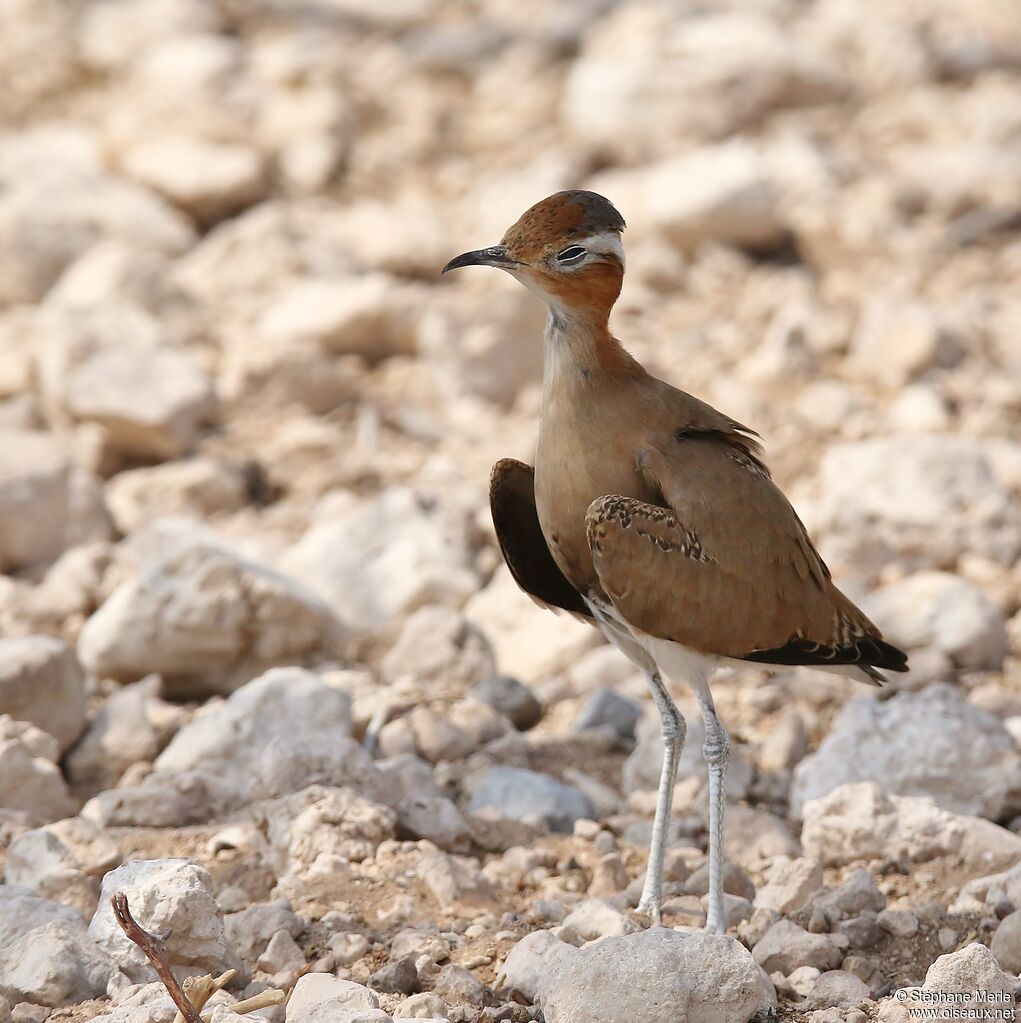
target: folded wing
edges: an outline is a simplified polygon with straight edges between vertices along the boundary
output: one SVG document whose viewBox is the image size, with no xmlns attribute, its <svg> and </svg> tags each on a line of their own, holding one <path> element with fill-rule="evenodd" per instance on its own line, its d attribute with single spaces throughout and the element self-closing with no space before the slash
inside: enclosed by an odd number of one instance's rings
<svg viewBox="0 0 1021 1023">
<path fill-rule="evenodd" d="M 592 615 L 581 594 L 572 586 L 555 562 L 542 533 L 536 509 L 534 490 L 534 470 L 524 463 L 511 459 L 504 459 L 494 464 L 490 481 L 490 505 L 497 537 L 505 562 L 518 585 L 540 605 L 552 609 L 561 609 L 591 620 Z"/>
<path fill-rule="evenodd" d="M 599 498 L 590 506 L 587 518 L 588 539 L 601 586 L 618 613 L 636 630 L 710 654 L 773 664 L 800 664 L 830 667 L 856 664 L 872 677 L 880 677 L 874 669 L 906 670 L 906 655 L 883 640 L 878 628 L 836 587 L 796 513 L 757 458 L 752 445 L 741 438 L 682 433 L 668 452 L 656 448 L 638 453 L 637 460 L 644 475 L 663 497 L 662 507 L 615 495 Z"/>
</svg>

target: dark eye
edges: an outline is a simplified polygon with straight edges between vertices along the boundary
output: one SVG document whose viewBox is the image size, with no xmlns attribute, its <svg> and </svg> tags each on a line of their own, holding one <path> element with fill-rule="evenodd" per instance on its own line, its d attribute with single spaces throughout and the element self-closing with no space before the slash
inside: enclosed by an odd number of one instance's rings
<svg viewBox="0 0 1021 1023">
<path fill-rule="evenodd" d="M 556 257 L 559 262 L 564 263 L 572 263 L 580 261 L 586 254 L 586 250 L 581 246 L 574 245 L 562 250 Z"/>
</svg>

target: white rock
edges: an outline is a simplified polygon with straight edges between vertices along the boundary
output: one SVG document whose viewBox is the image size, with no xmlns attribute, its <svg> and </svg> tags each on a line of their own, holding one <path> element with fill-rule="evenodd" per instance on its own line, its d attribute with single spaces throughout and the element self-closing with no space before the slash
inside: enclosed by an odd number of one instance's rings
<svg viewBox="0 0 1021 1023">
<path fill-rule="evenodd" d="M 269 841 L 277 859 L 278 873 L 298 877 L 314 873 L 333 860 L 359 862 L 372 858 L 381 842 L 394 837 L 395 814 L 387 807 L 373 802 L 346 788 L 331 788 L 315 785 L 301 791 L 263 805 L 262 812 L 267 824 Z"/>
<path fill-rule="evenodd" d="M 368 1010 L 378 1008 L 378 1000 L 373 992 L 361 985 L 326 974 L 309 973 L 299 979 L 288 1000 L 286 1010 L 286 1023 L 325 1023 L 329 1019 L 339 1019 L 348 1010 Z"/>
<path fill-rule="evenodd" d="M 841 970 L 833 970 L 821 974 L 807 993 L 809 1006 L 813 1008 L 846 1007 L 855 1006 L 870 998 L 871 994 L 869 987 L 855 975 Z"/>
<path fill-rule="evenodd" d="M 883 1004 L 878 1017 L 880 1023 L 905 1023 L 933 1007 L 948 1006 L 955 995 L 963 998 L 962 1004 L 992 1012 L 1002 1010 L 1013 1011 L 1013 1001 L 1017 978 L 1001 970 L 989 948 L 973 941 L 963 949 L 939 957 L 929 968 L 921 988 L 903 988 Z M 985 1001 L 980 1007 L 976 1001 L 976 992 L 980 992 Z"/>
<path fill-rule="evenodd" d="M 189 972 L 218 974 L 236 963 L 236 956 L 226 937 L 222 913 L 213 897 L 213 882 L 204 868 L 186 859 L 132 860 L 105 875 L 98 909 L 89 926 L 89 936 L 99 949 L 114 959 L 122 971 L 136 983 L 150 979 L 151 967 L 140 949 L 127 938 L 115 919 L 110 901 L 111 895 L 119 890 L 126 895 L 133 916 L 143 928 L 154 933 L 171 932 L 166 949 L 171 965 L 187 967 Z"/>
<path fill-rule="evenodd" d="M 344 636 L 344 628 L 325 604 L 299 584 L 271 570 L 244 560 L 226 548 L 197 540 L 122 583 L 83 627 L 78 648 L 83 663 L 93 673 L 129 682 L 153 672 L 163 675 L 170 689 L 183 695 L 229 693 L 270 666 L 328 656 Z"/>
<path fill-rule="evenodd" d="M 547 1023 L 615 1023 L 619 1020 L 642 1020 L 646 1023 L 675 1023 L 679 1020 L 698 1020 L 707 1023 L 746 1023 L 764 1004 L 760 973 L 746 949 L 732 938 L 701 933 L 687 934 L 660 928 L 620 937 L 609 938 L 552 961 L 542 992 L 542 1007 Z"/>
<path fill-rule="evenodd" d="M 774 862 L 767 876 L 767 883 L 756 891 L 755 907 L 771 909 L 785 915 L 803 907 L 823 886 L 822 862 L 813 858 L 803 857 L 790 860 L 781 859 Z"/>
<path fill-rule="evenodd" d="M 796 768 L 791 792 L 791 809 L 799 815 L 806 801 L 819 797 L 848 782 L 875 780 L 891 794 L 929 796 L 942 807 L 953 812 L 998 819 L 1010 793 L 1017 787 L 1021 768 L 1013 740 L 997 717 L 966 702 L 955 688 L 942 684 L 933 684 L 921 693 L 900 693 L 884 703 L 867 696 L 857 697 L 845 705 L 819 749 L 804 759 Z"/>
<path fill-rule="evenodd" d="M 257 963 L 257 968 L 271 974 L 289 973 L 302 969 L 305 965 L 305 955 L 294 939 L 285 928 L 274 933 Z"/>
<path fill-rule="evenodd" d="M 48 924 L 57 923 L 78 935 L 85 936 L 86 921 L 78 910 L 49 900 L 29 890 L 8 884 L 0 885 L 0 951 L 17 948 L 29 933 Z"/>
<path fill-rule="evenodd" d="M 434 780 L 432 767 L 413 755 L 407 754 L 374 762 L 381 779 L 381 792 L 385 794 L 386 801 L 396 812 L 401 831 L 414 838 L 428 839 L 447 852 L 468 852 L 472 844 L 471 830 L 464 816 L 453 801 L 446 796 Z"/>
<path fill-rule="evenodd" d="M 824 796 L 804 803 L 802 840 L 807 854 L 820 858 L 827 866 L 843 865 L 862 860 L 885 860 L 919 862 L 947 855 L 960 855 L 971 868 L 996 860 L 1008 860 L 1021 854 L 1021 837 L 985 819 L 954 814 L 939 807 L 929 798 L 888 795 L 874 781 L 843 785 Z"/>
<path fill-rule="evenodd" d="M 407 487 L 394 487 L 365 502 L 345 516 L 314 526 L 282 558 L 281 567 L 324 596 L 345 622 L 362 629 L 377 628 L 427 603 L 460 604 L 478 587 L 466 539 L 464 521 Z"/>
<path fill-rule="evenodd" d="M 415 298 L 395 279 L 382 273 L 332 279 L 314 279 L 297 282 L 272 301 L 260 316 L 254 328 L 264 342 L 286 350 L 312 345 L 329 354 L 358 354 L 374 362 L 393 354 L 411 354 L 415 352 L 418 323 Z"/>
<path fill-rule="evenodd" d="M 277 899 L 271 902 L 255 904 L 241 911 L 227 914 L 224 921 L 226 935 L 246 965 L 252 966 L 274 936 L 279 933 L 286 933 L 293 939 L 301 933 L 305 926 L 305 921 L 292 911 L 290 904 L 286 899 Z"/>
<path fill-rule="evenodd" d="M 136 683 L 122 687 L 111 694 L 98 709 L 85 732 L 63 761 L 70 782 L 92 792 L 112 788 L 128 768 L 138 761 L 152 761 L 158 755 L 178 721 L 178 709 L 158 699 L 161 683 L 157 676 L 149 676 Z"/>
<path fill-rule="evenodd" d="M 830 69 L 817 60 L 764 14 L 752 10 L 710 12 L 696 19 L 675 19 L 667 8 L 624 8 L 599 20 L 597 28 L 586 35 L 583 51 L 571 64 L 564 91 L 562 117 L 568 129 L 582 141 L 619 156 L 622 162 L 635 162 L 659 151 L 662 138 L 711 139 L 730 135 L 772 108 L 834 95 L 840 89 Z"/>
<path fill-rule="evenodd" d="M 400 1002 L 394 1011 L 394 1019 L 419 1019 L 438 1020 L 446 1015 L 446 1009 L 442 1000 L 432 992 L 420 992 L 409 997 Z"/>
<path fill-rule="evenodd" d="M 595 819 L 596 813 L 591 799 L 576 787 L 563 784 L 550 775 L 521 768 L 491 767 L 476 781 L 468 813 L 490 810 L 512 819 L 522 819 L 533 815 L 544 818 L 553 830 L 569 833 L 573 830 L 574 823 L 578 818 Z"/>
<path fill-rule="evenodd" d="M 14 1002 L 25 1001 L 39 1005 L 59 1007 L 106 995 L 108 985 L 119 972 L 117 965 L 76 928 L 56 920 L 32 930 L 19 939 L 17 954 L 0 959 L 0 993 Z"/>
<path fill-rule="evenodd" d="M 31 722 L 54 737 L 63 753 L 78 737 L 85 723 L 85 701 L 84 676 L 74 651 L 62 641 L 52 636 L 36 635 L 18 639 L 0 639 L 0 714 L 7 714 L 18 720 Z"/>
<path fill-rule="evenodd" d="M 90 917 L 95 912 L 101 877 L 119 862 L 120 856 L 117 847 L 109 837 L 91 821 L 80 817 L 72 817 L 20 834 L 9 843 L 4 869 L 5 883 L 33 890 L 46 897 L 77 908 Z"/>
<path fill-rule="evenodd" d="M 295 791 L 315 782 L 341 784 L 348 780 L 364 782 L 372 774 L 367 755 L 350 738 L 350 701 L 346 694 L 322 682 L 317 676 L 297 668 L 274 669 L 240 688 L 224 702 L 200 715 L 179 731 L 155 762 L 156 771 L 168 774 L 201 770 L 251 798 L 265 798 Z M 229 744 L 223 742 L 224 735 L 232 736 Z"/>
<path fill-rule="evenodd" d="M 851 341 L 851 364 L 864 375 L 901 385 L 923 371 L 938 367 L 947 368 L 960 360 L 962 353 L 961 341 L 934 310 L 925 305 L 906 301 L 902 298 L 873 297 L 865 305 L 861 319 Z"/>
<path fill-rule="evenodd" d="M 519 589 L 503 564 L 485 588 L 473 594 L 464 607 L 465 616 L 481 628 L 492 644 L 499 670 L 529 683 L 561 671 L 579 659 L 581 655 L 601 643 L 597 631 L 567 615 L 539 613 L 530 598 Z"/>
<path fill-rule="evenodd" d="M 788 976 L 798 966 L 812 966 L 822 971 L 836 968 L 842 960 L 842 954 L 830 935 L 810 933 L 789 920 L 781 919 L 771 926 L 753 950 L 754 961 L 770 974 L 778 971 Z"/>
<path fill-rule="evenodd" d="M 123 782 L 116 787 L 99 792 L 82 807 L 81 815 L 104 827 L 142 827 L 159 828 L 180 827 L 207 822 L 222 815 L 245 801 L 245 795 L 235 787 L 211 774 L 187 771 L 170 774 L 151 773 L 136 785 Z"/>
<path fill-rule="evenodd" d="M 743 247 L 775 245 L 782 240 L 787 229 L 782 219 L 777 191 L 769 175 L 769 169 L 761 151 L 747 141 L 732 141 L 721 145 L 707 147 L 647 166 L 638 171 L 610 171 L 592 182 L 594 189 L 613 196 L 639 225 L 662 233 L 677 249 L 688 250 L 711 241 Z"/>
<path fill-rule="evenodd" d="M 204 223 L 215 222 L 252 204 L 264 196 L 266 188 L 262 158 L 254 148 L 243 144 L 218 142 L 192 137 L 159 137 L 138 143 L 122 154 L 121 165 L 126 174 L 159 193 L 197 220 Z"/>
<path fill-rule="evenodd" d="M 0 281 L 0 301 L 38 301 L 71 262 L 101 238 L 119 238 L 170 253 L 181 252 L 194 242 L 194 233 L 187 220 L 151 192 L 132 183 L 78 168 L 65 165 L 49 174 L 26 174 L 0 194 Z"/>
<path fill-rule="evenodd" d="M 542 305 L 513 281 L 472 281 L 458 282 L 457 301 L 446 306 L 434 305 L 427 312 L 421 327 L 420 348 L 422 356 L 434 371 L 437 384 L 452 400 L 467 394 L 476 395 L 506 408 L 510 407 L 524 387 L 541 379 L 543 315 Z"/>
<path fill-rule="evenodd" d="M 67 541 L 70 493 L 70 464 L 67 456 L 52 437 L 42 433 L 2 430 L 0 434 L 0 571 L 8 572 L 52 560 L 63 551 Z"/>
<path fill-rule="evenodd" d="M 46 296 L 46 305 L 88 310 L 103 306 L 127 303 L 151 313 L 166 317 L 172 325 L 176 317 L 183 321 L 193 307 L 173 278 L 172 263 L 167 254 L 152 248 L 136 246 L 120 239 L 104 239 L 91 246 L 67 268 Z"/>
<path fill-rule="evenodd" d="M 340 933 L 332 936 L 329 944 L 331 954 L 338 966 L 349 966 L 363 957 L 371 950 L 372 944 L 364 935 L 355 933 Z"/>
<path fill-rule="evenodd" d="M 248 489 L 243 471 L 235 465 L 210 458 L 197 457 L 121 472 L 108 482 L 105 491 L 107 503 L 118 529 L 126 534 L 161 516 L 184 516 L 205 520 L 222 513 L 238 511 L 248 503 Z"/>
<path fill-rule="evenodd" d="M 818 497 L 805 521 L 822 537 L 821 550 L 835 572 L 845 565 L 848 571 L 876 573 L 895 560 L 909 571 L 946 568 L 967 551 L 1004 563 L 1012 563 L 1021 552 L 1021 508 L 994 476 L 980 440 L 958 435 L 903 434 L 835 445 L 824 452 L 813 488 Z"/>
<path fill-rule="evenodd" d="M 397 637 L 380 662 L 380 674 L 385 683 L 391 684 L 410 679 L 420 686 L 430 686 L 440 682 L 459 687 L 469 687 L 494 672 L 495 665 L 490 644 L 481 631 L 456 610 L 440 605 L 428 605 L 412 612 L 404 622 Z"/>
<path fill-rule="evenodd" d="M 548 930 L 539 930 L 528 934 L 514 945 L 503 965 L 499 978 L 501 985 L 510 991 L 518 991 L 531 1004 L 539 1001 L 549 973 L 555 960 L 561 957 L 573 957 L 573 946 L 569 945 Z"/>
<path fill-rule="evenodd" d="M 104 346 L 78 362 L 64 382 L 63 410 L 75 420 L 95 423 L 103 427 L 110 447 L 123 454 L 165 459 L 185 454 L 193 448 L 200 428 L 211 419 L 215 407 L 211 382 L 204 370 L 185 353 L 166 347 L 125 344 Z"/>
<path fill-rule="evenodd" d="M 29 724 L 15 721 L 7 715 L 0 715 L 0 807 L 24 810 L 41 822 L 53 821 L 74 814 L 77 805 L 71 795 L 55 761 L 59 753 L 59 746 L 54 738 Z"/>
<path fill-rule="evenodd" d="M 634 922 L 628 917 L 602 900 L 589 898 L 585 900 L 570 912 L 564 921 L 564 926 L 573 928 L 584 941 L 592 941 L 596 939 L 633 933 L 637 928 Z"/>
<path fill-rule="evenodd" d="M 120 0 L 84 10 L 77 28 L 77 39 L 82 57 L 88 65 L 96 69 L 111 70 L 131 63 L 150 46 L 170 36 L 217 30 L 221 25 L 217 13 L 200 0 Z"/>
<path fill-rule="evenodd" d="M 930 646 L 945 653 L 960 668 L 976 670 L 998 670 L 1009 650 L 1004 614 L 992 599 L 971 582 L 953 574 L 942 572 L 922 572 L 890 584 L 873 592 L 864 603 L 864 609 L 875 621 L 881 622 L 886 639 L 908 649 Z"/>
<path fill-rule="evenodd" d="M 439 850 L 430 850 L 420 858 L 417 871 L 423 882 L 442 908 L 446 910 L 456 906 L 472 908 L 489 906 L 494 903 L 494 893 L 488 881 L 482 873 L 477 862 L 471 858 L 451 856 Z"/>
</svg>

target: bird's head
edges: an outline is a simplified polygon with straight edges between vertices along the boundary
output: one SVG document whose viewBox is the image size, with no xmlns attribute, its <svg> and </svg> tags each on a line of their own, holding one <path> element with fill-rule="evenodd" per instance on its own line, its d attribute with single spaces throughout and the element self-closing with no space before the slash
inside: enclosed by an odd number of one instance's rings
<svg viewBox="0 0 1021 1023">
<path fill-rule="evenodd" d="M 626 224 L 613 205 L 603 196 L 585 190 L 568 190 L 551 195 L 530 208 L 507 231 L 499 245 L 464 253 L 449 261 L 442 272 L 473 265 L 491 266 L 505 270 L 542 298 L 554 312 L 582 315 L 587 313 L 608 314 L 620 291 L 624 269 L 624 254 L 620 236 Z"/>
</svg>

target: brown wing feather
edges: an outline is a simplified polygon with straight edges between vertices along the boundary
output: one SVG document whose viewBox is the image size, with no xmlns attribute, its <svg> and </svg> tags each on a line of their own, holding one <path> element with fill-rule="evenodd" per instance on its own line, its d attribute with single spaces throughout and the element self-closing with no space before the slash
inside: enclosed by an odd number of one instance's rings
<svg viewBox="0 0 1021 1023">
<path fill-rule="evenodd" d="M 669 452 L 646 450 L 637 458 L 641 471 L 663 496 L 663 508 L 610 494 L 591 505 L 587 519 L 589 541 L 600 582 L 608 598 L 631 626 L 658 638 L 669 639 L 706 653 L 773 663 L 874 665 L 904 671 L 905 655 L 883 641 L 878 630 L 856 606 L 836 588 L 795 512 L 753 453 L 713 437 L 682 434 Z"/>
<path fill-rule="evenodd" d="M 546 607 L 562 609 L 589 619 L 593 617 L 580 593 L 573 587 L 555 563 L 541 530 L 536 509 L 534 490 L 534 470 L 524 463 L 511 459 L 504 459 L 494 464 L 490 481 L 490 505 L 497 538 L 505 561 L 516 583 L 537 602 Z"/>
</svg>

